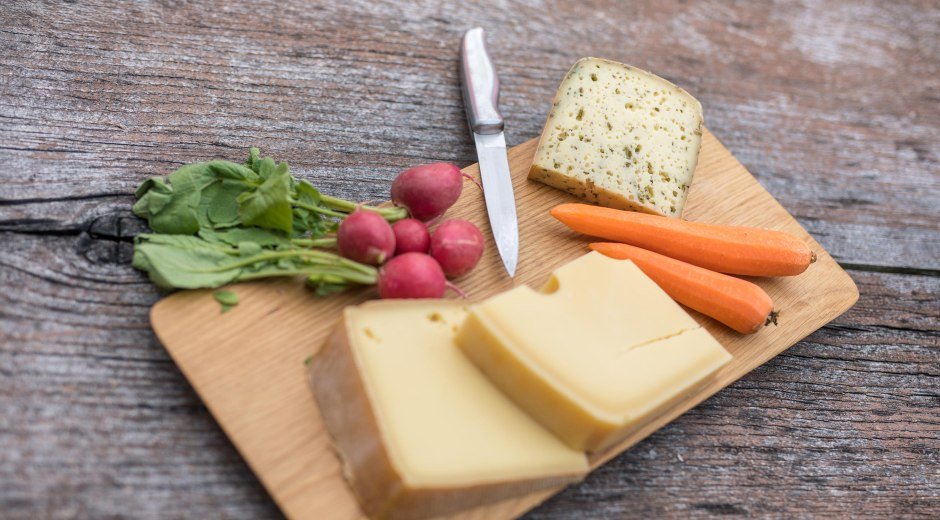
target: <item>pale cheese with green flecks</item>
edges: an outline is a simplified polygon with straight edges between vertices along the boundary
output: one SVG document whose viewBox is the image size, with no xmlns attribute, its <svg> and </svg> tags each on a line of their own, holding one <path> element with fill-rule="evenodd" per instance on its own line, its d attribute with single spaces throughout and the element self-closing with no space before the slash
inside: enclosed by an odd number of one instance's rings
<svg viewBox="0 0 940 520">
<path fill-rule="evenodd" d="M 685 91 L 666 80 L 650 73 L 621 63 L 594 58 L 585 58 L 578 61 L 566 75 L 556 94 L 553 106 L 543 131 L 529 177 L 599 205 L 676 217 L 681 216 L 698 158 L 703 126 L 702 108 L 699 102 Z"/>
</svg>

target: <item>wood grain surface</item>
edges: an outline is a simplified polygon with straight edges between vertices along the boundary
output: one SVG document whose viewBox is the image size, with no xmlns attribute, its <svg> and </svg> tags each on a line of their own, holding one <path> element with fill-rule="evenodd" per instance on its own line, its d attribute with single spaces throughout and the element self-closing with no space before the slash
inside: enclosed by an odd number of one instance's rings
<svg viewBox="0 0 940 520">
<path fill-rule="evenodd" d="M 6 155 L 0 178 L 0 505 L 4 517 L 277 518 L 278 511 L 151 333 L 146 313 L 160 295 L 129 265 L 130 238 L 143 228 L 129 213 L 135 184 L 187 162 L 215 157 L 240 160 L 250 145 L 290 162 L 298 173 L 331 193 L 359 199 L 385 199 L 392 177 L 404 167 L 437 159 L 468 165 L 475 161 L 457 88 L 456 41 L 465 28 L 483 24 L 502 79 L 502 104 L 511 145 L 538 135 L 558 80 L 571 63 L 585 55 L 603 56 L 653 70 L 691 91 L 703 104 L 707 124 L 756 177 L 851 274 L 862 292 L 858 305 L 835 321 L 532 512 L 530 518 L 581 518 L 586 507 L 598 518 L 729 515 L 795 517 L 935 517 L 940 515 L 940 151 L 940 8 L 936 1 L 707 1 L 469 2 L 164 1 L 71 3 L 11 0 L 0 11 L 0 146 Z"/>
<path fill-rule="evenodd" d="M 242 303 L 223 315 L 211 291 L 182 291 L 159 301 L 150 312 L 154 332 L 225 431 L 288 517 L 293 520 L 354 519 L 361 516 L 353 495 L 348 488 L 302 369 L 303 361 L 319 351 L 338 322 L 343 308 L 377 297 L 372 287 L 329 298 L 315 298 L 300 279 L 273 284 L 260 282 L 230 286 Z M 714 375 L 658 413 L 633 427 L 616 446 L 590 457 L 594 469 L 840 315 L 857 301 L 859 294 L 851 278 L 770 195 L 707 129 L 683 217 L 696 221 L 777 229 L 801 238 L 817 255 L 817 261 L 800 276 L 756 279 L 773 300 L 779 323 L 750 335 L 739 334 L 695 312 L 690 313 L 723 345 L 734 358 Z M 586 253 L 590 238 L 575 234 L 547 215 L 551 207 L 578 199 L 527 178 L 539 140 L 533 139 L 508 151 L 519 220 L 520 246 L 519 265 L 513 280 L 506 276 L 488 224 L 482 192 L 469 185 L 445 217 L 471 220 L 484 232 L 487 246 L 476 270 L 456 281 L 471 301 L 479 301 L 521 284 L 540 288 L 555 269 Z M 458 518 L 495 520 L 514 518 L 543 501 L 554 489 L 458 513 Z M 478 164 L 463 170 L 479 180 Z M 584 513 L 595 514 L 591 506 Z"/>
</svg>

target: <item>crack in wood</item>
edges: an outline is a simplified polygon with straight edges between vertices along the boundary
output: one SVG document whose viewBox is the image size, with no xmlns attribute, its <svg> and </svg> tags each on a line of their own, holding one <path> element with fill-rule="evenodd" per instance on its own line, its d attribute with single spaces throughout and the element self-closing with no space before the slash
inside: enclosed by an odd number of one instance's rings
<svg viewBox="0 0 940 520">
<path fill-rule="evenodd" d="M 96 193 L 45 198 L 29 198 L 7 199 L 0 199 L 0 206 L 16 206 L 20 205 L 59 202 L 93 200 L 105 198 L 113 198 L 118 197 L 127 198 L 133 196 L 133 193 L 123 192 L 108 192 L 104 193 Z"/>
<path fill-rule="evenodd" d="M 894 274 L 937 277 L 940 277 L 940 268 L 935 269 L 929 268 L 923 268 L 900 266 L 893 266 L 869 264 L 864 264 L 845 262 L 839 262 L 842 267 L 847 270 Z"/>
</svg>

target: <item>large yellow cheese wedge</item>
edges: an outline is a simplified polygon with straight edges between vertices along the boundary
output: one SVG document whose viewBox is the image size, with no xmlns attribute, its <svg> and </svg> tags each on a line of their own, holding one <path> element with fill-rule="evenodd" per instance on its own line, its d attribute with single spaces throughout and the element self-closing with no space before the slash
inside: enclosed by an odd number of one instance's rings
<svg viewBox="0 0 940 520">
<path fill-rule="evenodd" d="M 457 348 L 452 337 L 467 313 L 463 304 L 441 300 L 409 301 L 385 300 L 347 308 L 332 337 L 311 363 L 311 383 L 325 423 L 344 462 L 346 475 L 365 512 L 373 518 L 421 518 L 443 514 L 529 492 L 580 480 L 588 470 L 585 454 L 567 447 L 500 392 Z"/>
<path fill-rule="evenodd" d="M 472 307 L 456 338 L 459 346 L 488 377 L 519 405 L 573 448 L 595 452 L 609 447 L 705 379 L 730 360 L 732 356 L 629 260 L 617 260 L 592 252 L 557 269 L 541 293 L 522 285 Z"/>
</svg>

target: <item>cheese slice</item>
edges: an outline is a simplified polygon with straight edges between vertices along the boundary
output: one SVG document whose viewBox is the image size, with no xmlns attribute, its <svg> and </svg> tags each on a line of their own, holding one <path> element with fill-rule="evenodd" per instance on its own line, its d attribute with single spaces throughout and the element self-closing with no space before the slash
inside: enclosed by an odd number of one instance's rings
<svg viewBox="0 0 940 520">
<path fill-rule="evenodd" d="M 580 480 L 588 470 L 585 454 L 567 447 L 503 395 L 457 348 L 452 337 L 467 314 L 464 304 L 441 300 L 407 301 L 385 300 L 347 308 L 332 337 L 311 364 L 311 382 L 323 419 L 343 460 L 347 477 L 365 512 L 375 518 L 424 518 Z"/>
<path fill-rule="evenodd" d="M 595 58 L 585 58 L 578 61 L 567 74 L 557 91 L 552 109 L 544 128 L 529 177 L 587 200 L 605 206 L 677 217 L 681 214 L 696 166 L 702 134 L 703 117 L 700 103 L 685 91 L 662 78 L 627 65 Z"/>
<path fill-rule="evenodd" d="M 610 259 L 594 251 L 558 269 L 540 293 L 523 285 L 472 307 L 456 338 L 458 345 L 488 377 L 518 404 L 571 447 L 596 453 L 611 446 L 698 385 L 731 359 L 730 354 L 631 261 Z"/>
</svg>

